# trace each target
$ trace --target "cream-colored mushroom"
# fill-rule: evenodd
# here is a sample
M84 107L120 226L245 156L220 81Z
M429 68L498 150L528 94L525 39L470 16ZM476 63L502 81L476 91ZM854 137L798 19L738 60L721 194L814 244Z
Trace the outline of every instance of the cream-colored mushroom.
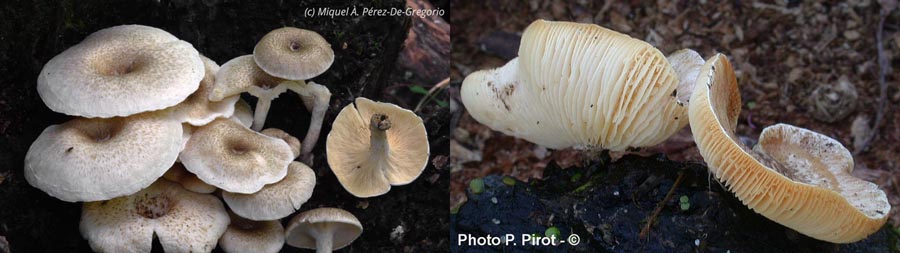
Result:
M65 123L48 127L41 134L32 144L25 157L25 177L30 184L61 200L72 202L83 201L98 201L131 194L145 188L162 176L175 161L183 145L182 126L164 113L150 112L123 118L96 119L76 118Z
M187 191L177 184L164 180L160 180L146 188L132 195L104 201L84 203L81 217L80 228L81 233L95 252L150 252L154 235L158 238L165 252L211 252L216 246L218 240L226 230L230 220L222 203L215 196Z
M256 221L245 219L239 216L230 214L231 222L226 231L219 240L219 245L225 253L242 253L246 252L269 253L275 253L280 251L284 244L285 240L284 228L278 220L264 221Z
M216 77L216 86L210 95L210 99L215 101L246 92L258 98L252 128L257 131L263 128L272 101L287 90L292 90L300 96L305 106L311 113L310 126L304 139L301 153L306 154L310 153L316 142L318 137L331 94L326 87L312 82L307 83L302 80L288 80L272 76L258 67L253 59L254 55L244 55L231 60L223 65Z
M44 102L51 110L70 115L89 117L111 117L132 115L137 113L162 109L180 103L197 89L204 74L204 65L197 50L189 43L180 40L165 31L156 28L138 25L123 25L104 29L91 34L85 40L54 57L44 66L38 78L37 90Z
M352 214L344 210L335 208L317 208L297 215L290 221L286 230L286 243L291 246L308 249L316 249L317 252L322 253L340 249L348 245L361 235L363 229L361 224L357 218Z
M331 66L334 60L334 54L330 44L318 33L308 30L291 27L283 27L270 32L260 39L254 49L253 57L258 66L266 72L273 76L290 80L307 80L322 74Z
M181 154L180 158L186 169L205 182L229 192L250 194L259 191L265 185L277 182L286 176L289 164L294 158L290 148L284 141L255 132L231 120L225 119L217 119L207 125L196 129Z
M690 80L690 76L682 76L693 72L689 66L678 68L671 66L682 60L692 63L700 56L691 56L690 51L677 52L670 60L650 44L596 25L537 20L524 31L518 57L500 68L474 72L465 78L461 91L462 102L473 118L495 130L551 148L604 149L618 151L633 147L645 147L660 143L688 123L685 101L678 101L679 97L689 98L691 83L683 84L680 79Z
M236 103L239 98L238 95L227 97L219 101L209 101L209 94L212 90L215 83L215 76L219 69L219 65L210 59L201 55L205 68L205 75L200 84L199 88L182 102L170 108L173 112L173 117L180 121L188 123L194 126L201 126L207 124L216 118L222 117L229 118L234 112Z
M700 72L690 106L691 129L700 152L713 174L743 203L756 212L787 227L814 238L836 243L846 243L858 241L875 232L885 223L891 207L885 194L877 185L851 176L854 164L852 156L840 142L809 130L784 124L779 124L765 128L760 136L759 144L753 149L746 147L738 138L735 131L741 106L741 100L733 68L724 55L719 54L709 59Z
M361 97L355 100L355 105L347 105L336 117L326 141L326 151L328 164L344 188L353 195L359 197L372 197L387 193L392 185L405 185L416 179L426 167L429 155L429 146L426 132L422 120L415 113L392 104L375 102Z
M268 136L281 139L287 143L290 147L293 154L294 154L295 158L300 155L301 142L295 137L280 129L274 128L270 128L264 130L259 133L261 133Z
M208 194L213 192L218 189L214 186L207 184L201 180L195 175L186 170L183 164L176 162L162 177L170 181L179 183L186 189L193 192Z
M299 162L292 162L288 168L288 173L286 177L277 183L267 185L257 192L250 194L242 194L226 192L222 192L222 197L229 207L238 215L253 220L273 220L283 218L288 216L301 207L312 195L316 182L315 174L311 168Z

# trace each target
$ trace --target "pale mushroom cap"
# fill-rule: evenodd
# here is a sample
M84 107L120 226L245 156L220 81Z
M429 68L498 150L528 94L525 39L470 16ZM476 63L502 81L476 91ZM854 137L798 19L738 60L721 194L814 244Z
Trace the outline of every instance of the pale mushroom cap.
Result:
M282 85L286 80L269 75L257 66L253 59L253 55L245 55L234 58L222 65L216 75L214 87L209 95L209 99L213 101L217 101L246 92L250 92L255 96L261 96L253 93L274 92L277 98L277 95L287 90L286 86Z
M96 252L151 252L153 235L156 234L165 252L209 252L214 249L219 238L225 232L230 220L222 203L215 196L187 191L177 184L164 180L160 180L146 189L129 196L121 197L105 201L84 203L80 224L80 230L82 235Z
M688 105L689 100L693 91L698 76L701 68L704 65L705 61L700 54L695 51L688 49L681 49L667 56L667 59L669 63L673 68L679 78L679 82L676 96L677 100L683 104Z
M253 121L253 113L250 106L247 102L242 99L239 99L234 106L235 107L234 112L230 118L231 120L235 121L248 128L252 125Z
M312 195L316 182L315 174L313 170L307 166L299 162L293 162L289 165L287 176L279 182L273 184L267 185L257 192L252 194L240 194L227 192L223 192L222 196L224 200L234 213L242 217L254 220L273 220L283 218L288 216L301 207Z
M847 243L860 240L879 229L886 221L890 208L885 195L876 185L850 176L853 165L852 156L838 141L805 129L782 124L769 127L762 131L759 144L754 150L744 146L734 133L740 111L741 101L733 68L724 55L719 54L708 60L700 72L690 106L691 129L700 152L713 174L748 207L772 220L813 238L836 243Z
M254 48L253 57L257 65L266 72L273 76L291 80L307 80L319 75L327 70L332 64L334 60L334 53L329 43L318 33L308 30L290 27L283 27L270 32L263 37Z
M207 184L188 171L186 169L182 164L176 162L162 177L170 181L179 183L186 189L193 192L208 194L214 192L217 188L214 186Z
M215 84L215 76L219 69L219 65L210 59L201 55L205 68L205 76L201 81L198 89L179 104L171 108L177 120L188 123L195 126L201 126L207 124L216 118L221 117L229 117L234 113L235 105L240 96L236 95L227 97L219 101L210 101L209 97Z
M361 223L353 214L341 209L333 208L317 208L301 213L292 218L285 231L287 244L296 247L310 249L316 249L316 240L315 235L325 230L330 230L334 232L333 243L333 250L340 249L348 245L361 235L363 229Z
M196 90L204 76L204 65L197 51L188 43L180 40L160 29L137 25L122 25L101 30L89 36L85 40L54 57L43 68L38 78L38 91L45 104L54 111L70 115L86 117L104 117L126 116L142 112L162 109L179 103Z
M477 71L466 77L461 88L462 101L473 118L495 130L550 148L564 148L624 150L630 147L646 147L662 142L687 124L687 108L678 102L674 94L687 93L677 90L680 78L664 56L650 44L596 25L537 20L524 31L518 57L499 69Z
M387 193L392 185L405 185L416 179L425 169L429 156L429 147L426 130L422 121L415 113L392 104L376 102L360 97L355 100L355 106L351 104L342 109L334 121L331 132L327 135L326 146L327 162L345 190L358 197L371 197ZM375 113L387 116L392 126L385 132L388 146L388 152L377 152L371 148L371 130L369 129L370 119Z
M281 139L287 143L290 147L293 154L294 154L295 158L300 155L300 150L301 144L300 140L284 131L280 129L274 128L270 128L261 131L262 134L272 137Z
M226 231L219 240L219 245L225 253L243 253L247 252L266 253L275 253L280 251L284 244L285 238L284 228L278 220L268 221L257 221L247 220L237 216L231 215L231 223Z
M264 185L277 182L286 176L288 165L294 158L289 147L284 141L255 132L233 121L225 119L218 119L205 126L196 129L180 157L187 170L193 173L204 182L230 192L241 193L253 193L259 191Z
M61 200L72 202L105 200L134 193L146 187L162 176L175 161L182 146L182 125L157 113L146 113L125 118L95 119L76 118L65 123L48 127L41 134L32 144L25 158L25 177L30 184Z

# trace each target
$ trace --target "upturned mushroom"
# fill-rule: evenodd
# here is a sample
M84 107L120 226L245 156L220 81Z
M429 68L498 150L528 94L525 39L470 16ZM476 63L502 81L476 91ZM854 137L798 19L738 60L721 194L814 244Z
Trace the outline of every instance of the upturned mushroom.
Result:
M231 120L225 119L217 119L207 125L196 129L181 154L180 159L186 169L205 182L229 192L250 194L259 191L265 185L277 182L286 176L289 164L294 158L290 148L284 141L255 132Z
M288 173L286 177L277 183L266 185L260 191L250 194L243 194L227 192L223 192L222 196L227 205L239 216L253 220L271 220L280 219L288 216L301 207L312 195L316 182L315 174L311 168L299 162L292 162L288 168Z
M344 210L335 208L318 208L296 215L289 223L285 232L286 244L299 248L314 249L320 253L331 252L347 246L360 236L363 229L361 224L357 218L352 214Z
M151 252L153 237L157 237L165 252L211 252L216 246L218 240L226 230L230 220L224 206L215 196L187 191L177 184L164 180L160 180L149 187L134 194L105 201L84 203L81 217L80 228L81 233L95 252Z
M37 87L38 92L44 102L51 110L70 115L86 117L107 117L126 116L166 108L180 103L197 89L204 74L204 65L197 50L190 44L160 29L138 25L123 25L100 30L90 35L85 40L54 57L44 66L38 78Z
M219 69L219 65L210 59L201 55L205 69L205 77L201 80L199 88L182 102L170 108L176 120L187 123L194 126L200 126L205 125L217 118L222 117L228 118L234 113L235 105L239 99L238 95L227 97L219 101L209 101L209 94L213 88L215 81L215 76Z
M215 87L209 98L215 101L246 92L258 98L251 129L258 131L263 128L272 100L288 90L292 90L300 96L305 106L311 113L310 126L304 139L301 153L308 154L313 149L318 137L331 94L327 87L311 82L305 82L301 80L291 80L279 78L271 75L259 68L254 61L254 55L245 55L233 59L225 63L217 74Z
M791 229L814 238L835 243L846 243L858 241L877 231L885 223L891 207L884 192L877 185L854 177L850 174L854 165L852 156L840 142L809 130L784 124L779 124L765 128L759 138L759 143L751 150L738 139L735 130L741 106L741 101L734 72L731 65L724 55L716 54L701 69L690 104L690 125L699 150L712 173L743 203L756 212Z
M351 104L344 107L333 122L332 129L326 140L326 151L328 164L344 188L353 195L361 198L377 196L387 193L393 185L405 185L416 179L425 169L429 156L429 147L427 135L421 118L411 111L392 104L375 102L361 97L355 100L355 106Z
M62 124L47 127L32 144L26 155L24 172L26 180L33 186L44 191L50 195L68 202L105 200L134 193L150 185L165 173L175 161L183 145L182 125L170 118L168 114L157 112L150 112L122 118L96 119L76 118Z
M698 68L703 59L693 51L679 51L668 59L657 49L645 42L596 25L538 20L527 27L522 36L519 56L498 69L477 71L465 77L461 90L462 101L473 118L493 129L550 148L562 148L573 147L579 149L620 151L632 147L646 147L662 142L688 123L686 104L693 84L692 69Z
M284 244L285 240L284 228L278 220L262 221L256 221L245 219L236 215L230 214L231 222L227 229L220 239L218 244L225 253L242 253L246 252L269 253L275 253L280 251Z

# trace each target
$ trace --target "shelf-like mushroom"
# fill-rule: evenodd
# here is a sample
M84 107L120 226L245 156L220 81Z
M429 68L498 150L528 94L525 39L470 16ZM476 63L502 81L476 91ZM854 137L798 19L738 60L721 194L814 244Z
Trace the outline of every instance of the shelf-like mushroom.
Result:
M352 103L343 108L336 118L326 141L326 153L329 166L344 188L355 196L364 198L386 194L393 185L405 185L416 179L426 167L429 155L429 146L426 132L421 118L411 111L392 104L376 102L360 97L355 100L355 107Z
M62 124L47 127L32 144L25 157L25 177L31 185L46 192L50 195L68 202L106 200L134 193L150 185L165 173L176 160L183 145L183 129L180 123L169 118L167 114L159 112L149 112L127 117L107 118L76 118Z
M461 88L461 100L473 118L493 129L550 148L563 148L624 150L630 147L645 147L660 143L688 123L686 102L677 99L689 97L693 82L680 80L691 80L691 68L700 67L695 61L700 57L683 51L674 55L672 63L657 49L645 42L596 25L538 20L532 23L523 33L518 56L499 69L477 71L466 77ZM693 63L677 68L671 66L682 62Z
M88 117L107 117L127 116L143 112L163 109L180 103L197 89L204 76L204 65L197 50L189 43L181 40L160 29L138 25L121 25L97 31L78 44L57 55L44 66L38 78L37 90L44 102L51 110L70 115Z
M353 214L341 209L333 208L317 208L299 214L292 218L285 231L286 243L291 246L308 249L314 249L319 253L331 252L345 247L351 243L361 235L363 229L361 223Z
M95 252L151 252L154 235L158 238L165 252L211 252L216 246L218 240L226 230L230 220L225 208L219 199L212 195L195 193L184 189L179 185L163 179L134 194L105 201L84 203L81 217L80 228L81 233Z
M205 182L229 192L250 194L259 191L263 186L280 181L286 176L289 164L294 158L290 148L284 141L255 132L231 120L225 119L217 119L207 125L196 129L181 154L180 158L186 169Z
M749 208L772 220L813 238L836 243L846 243L858 241L877 231L885 223L891 207L884 193L875 184L850 176L854 164L852 156L840 142L809 130L784 124L780 124L764 128L757 147L750 149L738 139L735 130L741 106L741 100L734 72L731 65L725 56L718 54L707 61L701 70L692 96L689 113L693 135L699 149L711 172Z

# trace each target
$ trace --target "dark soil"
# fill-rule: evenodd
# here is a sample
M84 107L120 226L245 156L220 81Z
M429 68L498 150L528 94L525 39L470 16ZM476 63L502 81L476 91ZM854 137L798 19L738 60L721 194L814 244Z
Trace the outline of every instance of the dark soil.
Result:
M414 106L423 96L418 94L396 94L385 89L394 83L403 82L404 77L392 76L410 22L408 17L305 17L304 10L309 7L404 8L404 1L269 1L169 0L155 1L43 1L13 0L0 5L0 63L0 235L8 240L13 252L88 252L90 248L77 231L81 204L60 201L29 185L22 175L24 155L30 145L45 127L66 121L71 117L49 111L36 92L36 79L44 63L93 32L108 27L123 24L141 24L161 28L192 44L203 54L221 64L235 57L251 53L256 41L269 31L282 26L292 26L317 31L331 43L336 55L334 65L326 72L312 81L328 86L333 95L311 167L318 172L318 184L312 197L300 211L320 207L339 207L354 213L362 223L365 232L345 252L399 251L444 251L448 249L447 194L449 171L442 166L429 165L419 179L409 185L393 187L387 195L366 199L355 198L341 187L327 165L324 152L325 137L337 112L356 97L363 96L376 100ZM287 93L274 100L265 126L280 128L302 139L306 131L309 116L294 93ZM432 161L446 161L449 113L447 109L434 103L427 103L418 113L424 120L431 145ZM400 225L407 231L401 240L389 240L389 233ZM283 252L297 252L301 250L285 245ZM244 96L252 104L256 100Z
M521 245L520 234L542 234L551 226L558 227L562 241L572 234L580 235L581 241L576 247L566 244L558 246L535 246L499 247L457 246L456 237L451 238L453 247L460 252L516 252L541 251L564 252L576 251L607 252L863 252L890 252L898 239L888 225L865 240L851 244L835 245L810 238L769 220L751 211L707 174L706 168L701 164L672 162L662 156L648 157L628 155L611 164L607 156L587 168L573 168L564 170L554 164L548 166L544 174L544 180L536 180L531 183L516 181L510 186L511 178L495 175L484 178L484 192L480 194L468 193L468 201L452 217L451 234L470 234L475 236L515 234L515 243ZM673 196L664 206L646 239L640 239L638 235L659 202L663 200L676 181L679 173L684 175ZM689 199L687 210L682 210L680 200L683 195Z

